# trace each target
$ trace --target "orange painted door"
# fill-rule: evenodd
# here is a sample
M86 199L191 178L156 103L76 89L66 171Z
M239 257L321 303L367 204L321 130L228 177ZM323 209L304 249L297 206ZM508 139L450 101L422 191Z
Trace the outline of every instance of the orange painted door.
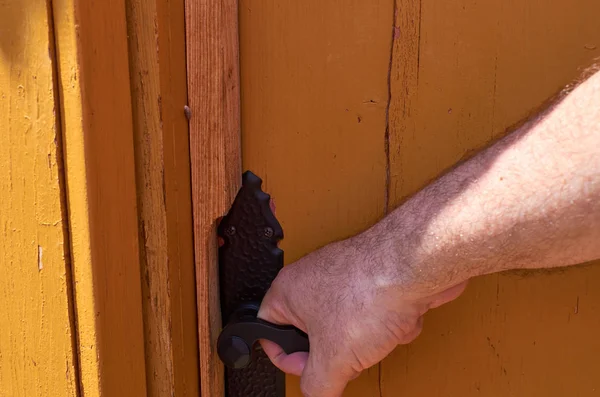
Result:
M520 0L348 0L261 1L240 0L242 165L263 177L266 190L273 195L286 236L283 246L288 264L323 244L360 232L464 156L499 137L575 78L600 55L600 3L595 0L552 1ZM411 345L399 347L381 364L369 369L349 386L346 397L383 396L595 396L600 394L599 364L600 346L600 266L593 264L563 271L541 272L510 272L476 279L460 299L426 315L424 333ZM300 397L297 378L288 378L288 396Z
M195 284L194 275L188 121L182 109L187 104L184 11L184 0L1 0L0 5L0 397L198 396L200 392Z

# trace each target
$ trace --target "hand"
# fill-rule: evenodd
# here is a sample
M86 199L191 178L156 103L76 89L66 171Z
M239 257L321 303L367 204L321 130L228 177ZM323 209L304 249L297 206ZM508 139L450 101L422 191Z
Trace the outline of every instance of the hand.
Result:
M424 314L430 309L441 305L458 297L465 288L466 282L431 296L422 296L414 286L382 279L382 264L373 258L368 245L358 237L327 246L284 268L277 277L263 300L258 316L264 320L279 324L292 324L307 333L310 340L310 353L300 352L288 355L277 345L269 341L261 341L263 348L275 366L287 373L301 376L301 390L306 397L339 397L348 383L364 370L376 364L384 358L399 344L406 344L414 340L421 332Z

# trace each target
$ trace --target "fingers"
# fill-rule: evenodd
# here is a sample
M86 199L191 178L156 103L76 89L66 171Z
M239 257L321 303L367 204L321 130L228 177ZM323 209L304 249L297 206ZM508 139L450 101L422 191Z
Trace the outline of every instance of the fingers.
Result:
M336 357L319 358L324 356L317 346L313 345L311 340L310 354L306 352L298 352L290 354L286 354L281 347L272 341L260 340L261 346L273 364L283 372L301 377L301 387L305 397L340 397L348 382L359 375L347 365L348 360L342 360ZM303 299L295 297L294 290L302 287L302 283L293 265L283 269L274 281L263 299L258 314L259 318L276 324L293 325L307 333L306 316L302 316L293 309L300 305L302 309L301 301L293 299Z
M280 346L273 342L268 340L260 340L261 346L273 364L282 371L288 374L299 376L301 376L308 359L308 352L298 352L287 355Z
M274 324L287 325L293 325L301 329L306 332L305 327L291 314L286 304L287 300L285 293L285 288L281 287L283 277L278 276L265 296L262 302L257 317ZM306 364L308 357L308 352L298 352L287 355L280 346L273 342L268 340L260 340L261 346L273 364L284 372L292 375L301 376Z
M278 282L276 278L271 287L267 292L261 303L257 317L273 323L282 325L289 324L288 319L286 314L288 310L285 307L284 300L285 302L285 297L280 294L277 285Z
M290 303L295 299L291 296L294 289L303 287L294 284L293 273L289 272L293 265L291 265L281 270L269 289L263 299L257 316L263 320L282 325L292 325L307 333L305 324L300 317L296 315L290 307Z
M315 348L310 355L305 352L299 352L287 355L281 347L271 341L265 340L261 340L260 342L266 354L276 367L286 373L298 376L301 376L301 386L302 392L305 397L340 397L349 382L359 376L358 372L349 371L346 366L335 363L335 360L319 360L319 350Z
M340 397L349 381L355 378L359 374L354 372L349 372L347 366L342 365L334 359L320 359L319 350L314 349L309 356L301 379L301 389L305 397Z
M285 324L286 317L285 314L288 311L286 307L287 298L285 294L286 290L284 286L287 283L285 279L287 278L286 274L288 269L284 268L279 271L279 272L264 297L259 308L258 317L270 322L281 324Z

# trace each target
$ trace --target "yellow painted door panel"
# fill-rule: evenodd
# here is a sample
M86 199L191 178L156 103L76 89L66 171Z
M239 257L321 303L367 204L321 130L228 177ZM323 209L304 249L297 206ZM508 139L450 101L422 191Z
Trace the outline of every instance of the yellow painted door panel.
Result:
M149 2L134 0L0 0L0 231L0 397L37 396L195 396L199 394L197 327L193 264L190 166L187 121L182 111L187 99L186 87L183 1L157 0Z
M69 243L63 191L61 146L56 87L53 75L54 46L48 9L45 1L0 1L0 288L0 397L77 396L76 352L71 304L71 285L69 263Z
M383 215L386 207L386 168L385 147L387 88L393 2L389 0L324 1L320 0L292 1L260 1L242 0L240 8L242 127L242 157L244 169L250 169L264 179L264 188L274 197L278 217L285 231L282 247L288 263L322 244L358 232ZM346 396L359 397L377 395L379 386L379 370L375 366L354 382ZM298 379L287 377L287 396L299 396Z
M576 80L600 53L600 3L594 0L558 1L477 0L277 1L240 0L243 164L264 178L266 190L273 194L286 235L283 246L288 264L321 245L360 232L457 161L504 134L509 127L523 119L564 86ZM412 345L402 347L349 385L345 397L440 396L592 396L600 394L598 371L600 316L600 266L595 265L563 271L495 274L474 281L459 300L426 315L424 332ZM297 379L289 377L288 396L300 397Z
M390 183L388 187L391 208L462 158L504 134L511 126L533 113L565 86L576 81L600 54L600 26L596 17L600 11L600 3L594 0L558 1L422 1L419 7L409 0L398 2L392 62L390 117ZM596 396L600 391L597 357L600 353L600 341L596 336L600 329L600 265L553 271L512 272L475 279L459 300L426 316L423 334L411 345L398 348L381 366L382 395L469 396L503 397L508 396Z

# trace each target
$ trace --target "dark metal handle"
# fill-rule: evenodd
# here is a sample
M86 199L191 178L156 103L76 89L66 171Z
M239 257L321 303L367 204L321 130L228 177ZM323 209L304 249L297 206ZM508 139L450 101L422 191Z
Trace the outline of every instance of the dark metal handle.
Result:
M270 323L257 317L259 305L255 303L245 303L234 312L229 321L219 336L217 346L219 356L226 366L236 369L247 367L252 360L252 348L259 339L269 340L279 345L288 354L301 351L309 352L309 342L308 337L305 333L293 326L283 326Z

